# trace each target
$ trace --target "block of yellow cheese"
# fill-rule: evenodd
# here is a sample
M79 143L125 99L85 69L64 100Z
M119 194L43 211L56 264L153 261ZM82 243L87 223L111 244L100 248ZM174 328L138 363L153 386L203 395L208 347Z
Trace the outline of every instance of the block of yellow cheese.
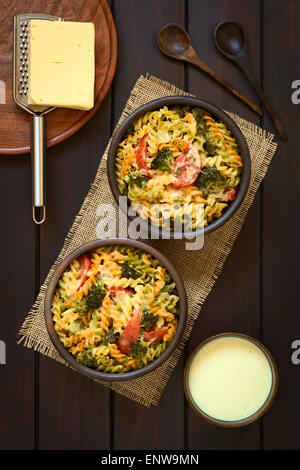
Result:
M94 105L95 55L95 32L93 23L39 20L31 20L29 24L29 52L28 56L29 66L29 78L28 103L37 105L63 107L86 110L91 109Z

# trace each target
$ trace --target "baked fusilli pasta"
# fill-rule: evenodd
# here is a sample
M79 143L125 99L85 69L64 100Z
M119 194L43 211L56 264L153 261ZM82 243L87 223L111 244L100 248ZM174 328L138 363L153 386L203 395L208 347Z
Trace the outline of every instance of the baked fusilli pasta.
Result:
M179 312L179 299L175 284L170 275L158 260L151 255L133 247L116 245L101 247L83 255L72 261L59 280L52 301L52 309L54 326L58 336L63 345L80 363L97 370L109 373L121 373L144 367L156 358L164 351L176 332Z
M242 162L237 142L225 124L202 109L185 106L164 107L148 112L135 121L118 147L115 168L117 181L122 194L128 196L131 205L141 217L162 228L173 231L190 230L205 226L222 215L224 210L236 196L236 192L240 181Z

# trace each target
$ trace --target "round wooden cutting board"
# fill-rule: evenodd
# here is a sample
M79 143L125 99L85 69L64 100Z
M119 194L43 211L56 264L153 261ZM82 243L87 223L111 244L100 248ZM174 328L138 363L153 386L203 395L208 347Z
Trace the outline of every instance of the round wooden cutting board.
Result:
M100 106L109 89L114 76L117 58L117 40L116 31L112 14L106 0L16 0L0 2L0 36L1 40L0 45L0 154L17 154L30 152L30 114L25 111L14 103L12 90L13 84L13 16L24 13L42 13L61 17L67 21L93 22L95 26L95 104L93 109L88 112L61 108L52 111L46 116L47 146L52 146L64 140L73 134L89 120Z

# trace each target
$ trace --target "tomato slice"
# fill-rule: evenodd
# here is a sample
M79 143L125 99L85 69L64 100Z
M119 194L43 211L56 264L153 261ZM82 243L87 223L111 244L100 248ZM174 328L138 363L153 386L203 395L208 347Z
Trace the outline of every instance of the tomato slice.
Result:
M196 146L192 144L188 144L185 150L176 159L174 163L173 174L175 177L174 185L178 187L184 187L193 184L196 180L201 170L201 159L198 150Z
M140 141L139 144L136 155L136 162L139 168L139 169L144 170L149 178L153 178L153 177L152 173L148 167L147 162L147 155L148 157L147 150L147 144L148 134L145 134Z
M130 352L130 346L133 342L137 341L139 336L140 330L140 322L142 313L141 308L139 311L134 314L128 322L122 334L117 343L118 347L122 353L127 354L131 353Z
M237 194L236 189L232 188L224 191L222 197L219 199L226 202L227 201L231 201L235 199Z
M118 296L119 295L130 294L134 295L136 293L135 289L134 289L130 287L125 287L127 288L113 288L109 289L109 293L114 297Z
M144 337L145 341L150 341L152 345L153 344L163 339L163 336L168 332L168 328L167 327L159 330L149 331L150 332L145 332Z
M80 256L79 256L78 260L80 264L80 274L78 279L80 282L80 284L77 290L85 283L88 278L87 273L91 267L91 258L85 254L84 254Z

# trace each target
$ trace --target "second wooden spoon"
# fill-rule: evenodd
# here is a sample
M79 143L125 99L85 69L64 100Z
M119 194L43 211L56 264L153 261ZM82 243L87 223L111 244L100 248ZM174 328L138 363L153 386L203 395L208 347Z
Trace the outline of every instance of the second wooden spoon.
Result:
M269 114L279 135L283 141L287 142L287 137L282 125L275 113L273 108L262 90L249 62L247 47L247 37L242 27L237 23L231 20L227 20L218 24L215 29L214 38L217 49L224 55L236 63L241 69L255 90Z

